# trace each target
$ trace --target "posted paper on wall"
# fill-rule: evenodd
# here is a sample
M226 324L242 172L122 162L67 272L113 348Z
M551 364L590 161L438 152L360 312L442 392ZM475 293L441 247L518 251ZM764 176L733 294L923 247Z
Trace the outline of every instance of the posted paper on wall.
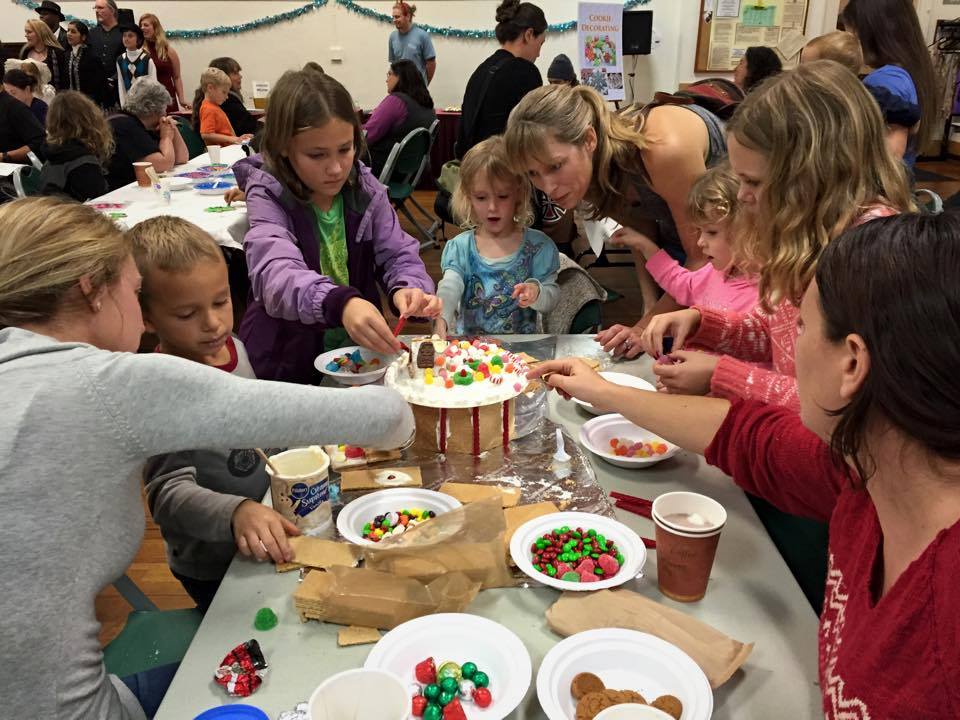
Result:
M580 82L594 88L607 100L621 100L625 98L622 44L623 3L578 3L578 49L580 76Z

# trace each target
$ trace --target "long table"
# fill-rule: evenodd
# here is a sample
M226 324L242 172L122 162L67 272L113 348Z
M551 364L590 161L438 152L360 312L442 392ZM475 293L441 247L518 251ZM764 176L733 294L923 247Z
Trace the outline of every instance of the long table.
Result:
M234 204L235 210L219 213L207 212L206 208L225 205L222 195L202 195L192 189L172 192L170 204L165 203L152 188L141 188L134 182L95 199L90 203L123 203L124 207L117 210L127 216L116 220L123 226L129 228L145 219L162 215L171 215L188 220L206 230L221 246L236 249L242 249L242 243L248 227L246 208L243 203ZM193 170L210 164L209 155L205 153L194 158L187 163L176 166L167 175L173 175ZM234 145L221 148L221 162L231 165L245 157L241 146Z
M822 718L817 677L817 618L743 494L722 472L708 466L701 456L684 452L645 471L617 468L596 457L590 457L599 483L608 491L616 490L652 499L663 492L686 489L705 493L723 504L728 513L706 597L695 604L676 603L659 594L656 583L656 552L649 552L643 578L625 585L651 599L681 610L742 641L756 644L743 668L714 693L714 719ZM269 675L260 690L246 701L263 709L272 718L306 700L323 679L337 672L362 665L372 645L338 649L335 639L339 626L315 622L301 623L290 599L297 585L297 573L276 574L272 565L236 557L196 635L156 717L160 720L186 720L213 706L233 702L211 678L223 656L236 644L256 636L269 663ZM547 628L544 612L561 594L547 587L483 590L466 611L498 621L517 634L531 653L535 674L546 652L560 639ZM576 439L589 414L551 392L547 415ZM555 357L571 355L600 357L599 347L587 336L558 336ZM517 720L545 718L536 698L534 677L522 706L508 717ZM262 633L253 630L255 612L266 605L275 609L281 620L275 629ZM615 369L652 380L652 361L646 356L636 361L615 364ZM651 521L617 509L617 518L645 537L655 534ZM504 336L503 340L517 351L531 338Z

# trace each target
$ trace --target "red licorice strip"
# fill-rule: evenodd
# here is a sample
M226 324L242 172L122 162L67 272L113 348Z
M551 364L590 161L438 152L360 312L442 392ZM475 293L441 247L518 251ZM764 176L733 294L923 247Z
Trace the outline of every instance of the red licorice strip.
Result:
M405 324L406 320L405 316L401 316L398 321L393 331L394 338L395 337L399 336Z
M509 422L510 422L509 409L509 401L504 401L502 404L503 411L502 416L503 448L508 448L510 439Z
M646 549L656 549L657 545L656 541L645 537L640 537Z
M438 448L440 453L446 453L446 408L439 408L439 435Z
M476 406L472 408L473 436L473 454L476 456L480 454L480 430L479 407Z
M652 501L642 498L614 491L610 493L610 497L620 500L626 501L635 504L642 504L652 506Z
M616 507L641 516L646 518L651 519L652 510L650 506L632 503L622 500L618 500L614 503Z

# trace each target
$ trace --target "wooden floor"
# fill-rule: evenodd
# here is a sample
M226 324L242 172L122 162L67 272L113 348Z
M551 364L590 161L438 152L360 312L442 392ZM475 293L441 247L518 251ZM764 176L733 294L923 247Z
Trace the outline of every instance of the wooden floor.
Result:
M167 566L163 542L158 529L151 521L146 509L147 527L143 544L128 572L131 579L162 609L188 608L193 605L179 583L171 574ZM642 303L632 267L615 267L593 269L594 275L603 286L622 294L622 298L604 305L603 312L605 325L636 321ZM119 633L131 608L111 586L99 595L96 602L96 614L102 625L100 641L105 644ZM918 185L938 193L944 200L960 190L960 161L922 163L918 166L924 170L944 176L944 180L921 180ZM428 248L422 255L432 277L439 278L440 250ZM433 203L432 193L418 193L417 198L424 207L431 208ZM448 226L447 238L457 233L455 228ZM408 326L412 332L424 329Z

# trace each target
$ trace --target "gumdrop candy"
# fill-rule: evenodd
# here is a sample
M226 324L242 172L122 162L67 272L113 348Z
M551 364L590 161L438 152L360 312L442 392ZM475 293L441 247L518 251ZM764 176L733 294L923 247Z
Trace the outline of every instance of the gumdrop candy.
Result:
M596 568L596 564L594 563L593 559L589 558L584 558L574 570L582 575L585 574L592 574Z
M600 555L597 562L606 576L611 576L617 573L620 566L615 558L608 554L605 553Z

